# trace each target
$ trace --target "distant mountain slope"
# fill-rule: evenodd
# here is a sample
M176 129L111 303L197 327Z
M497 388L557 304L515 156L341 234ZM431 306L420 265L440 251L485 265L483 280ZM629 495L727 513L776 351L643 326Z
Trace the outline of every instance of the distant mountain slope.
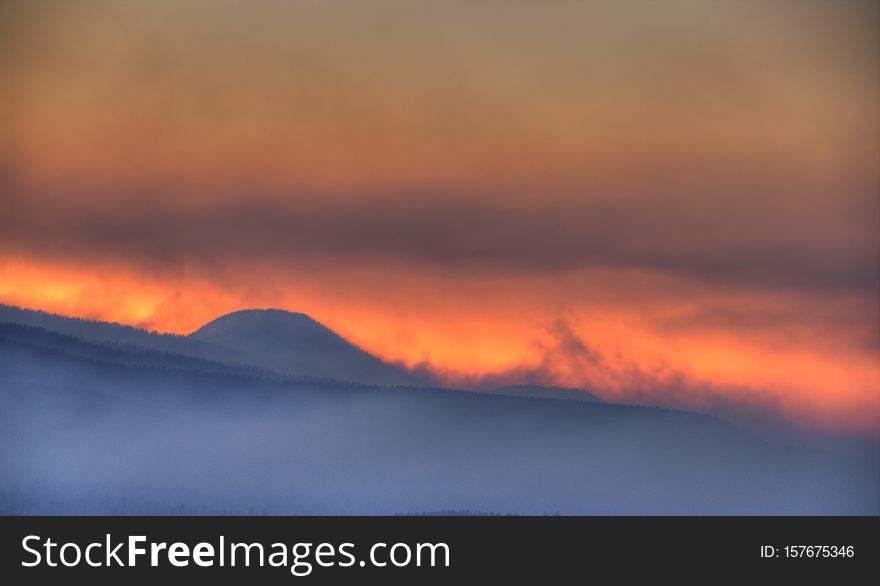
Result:
M274 309L264 310L242 310L225 315L207 324L189 336L192 339L233 350L244 362L260 365L284 373L330 378L376 384L401 385L418 384L422 382L413 375L386 363L362 350L305 314Z
M466 509L490 512L588 514L878 514L876 453L820 453L768 444L713 418L690 413L601 403L551 401L425 388L397 388L278 378L255 371L226 371L223 365L121 345L103 346L33 328L6 325L0 329L0 489L0 513L166 513L185 504L188 512L242 512L251 507L279 514L383 514Z
M95 342L106 342L137 345L159 350L190 355L209 355L217 352L218 348L212 348L204 343L179 335L152 332L122 324L63 316L42 311L0 304L0 322L10 323L41 328L51 331Z
M491 394L520 397L539 398L567 400L590 402L601 402L603 401L591 393L582 389L544 386L523 384L524 385L511 385L500 387L488 392Z

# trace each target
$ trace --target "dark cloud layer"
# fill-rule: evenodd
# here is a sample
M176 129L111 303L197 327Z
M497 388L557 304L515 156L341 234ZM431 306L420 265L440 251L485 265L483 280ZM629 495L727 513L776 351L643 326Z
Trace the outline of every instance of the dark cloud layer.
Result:
M762 193L706 198L694 195L623 197L472 197L431 193L364 197L241 197L197 205L180 204L148 193L140 196L91 198L36 197L6 192L0 222L0 244L5 250L56 257L125 259L160 269L184 263L215 267L244 262L267 261L282 267L310 261L346 263L376 261L446 267L472 267L488 271L540 272L587 268L629 268L655 270L721 284L825 290L877 291L880 272L880 245L878 241L878 201L868 192L845 194L834 200L804 196L795 201Z

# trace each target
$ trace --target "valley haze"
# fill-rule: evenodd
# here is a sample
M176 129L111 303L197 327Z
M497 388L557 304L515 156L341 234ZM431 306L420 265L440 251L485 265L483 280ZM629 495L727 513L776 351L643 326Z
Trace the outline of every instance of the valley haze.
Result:
M766 440L717 418L689 412L608 403L583 390L516 385L479 392L441 388L428 379L375 358L306 315L277 310L245 310L222 316L187 336L163 335L117 324L76 319L0 305L0 512L7 514L393 514L463 511L510 514L879 514L880 468L876 441L779 442Z

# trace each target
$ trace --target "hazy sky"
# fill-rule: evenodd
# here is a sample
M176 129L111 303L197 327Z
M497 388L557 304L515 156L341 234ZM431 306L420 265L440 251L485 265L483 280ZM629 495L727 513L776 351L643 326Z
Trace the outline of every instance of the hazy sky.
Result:
M306 312L383 358L429 369L451 384L485 385L518 380L588 387L604 398L707 409L722 403L774 409L804 424L880 431L880 10L874 1L754 1L438 2L127 1L37 2L0 3L0 301L184 333L225 312L246 307L277 307Z

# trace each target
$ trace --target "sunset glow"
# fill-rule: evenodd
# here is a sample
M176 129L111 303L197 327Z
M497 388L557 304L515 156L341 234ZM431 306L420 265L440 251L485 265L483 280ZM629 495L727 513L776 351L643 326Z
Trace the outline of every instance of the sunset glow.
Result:
M784 2L640 3L638 12L621 3L425 3L400 1L373 3L53 2L4 3L17 29L0 31L0 66L7 87L0 104L0 303L186 335L224 313L244 308L281 308L308 314L375 355L432 374L446 385L472 388L527 382L586 388L605 399L723 413L745 410L808 428L880 434L880 55L877 4L868 2Z

